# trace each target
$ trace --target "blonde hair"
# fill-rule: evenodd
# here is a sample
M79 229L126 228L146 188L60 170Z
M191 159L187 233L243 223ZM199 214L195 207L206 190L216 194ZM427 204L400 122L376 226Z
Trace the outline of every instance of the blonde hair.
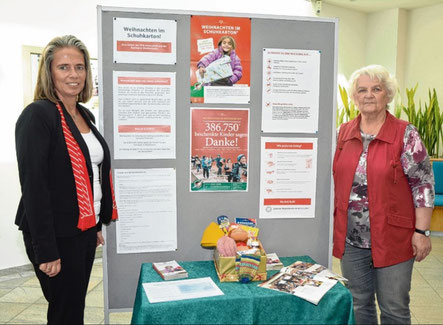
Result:
M221 37L218 43L218 47L222 45L223 40L228 39L229 39L232 45L232 47L233 51L236 47L236 43L233 37L226 35Z
M73 47L78 49L83 54L85 63L86 75L85 86L78 96L77 101L85 103L89 101L92 96L93 85L92 80L92 76L89 53L84 43L74 36L72 35L64 35L66 36L56 37L50 41L44 49L39 64L37 82L34 94L34 100L47 99L55 103L59 101L58 97L55 90L51 72L51 64L54 58L54 55L56 51L62 48Z
M388 104L392 101L396 93L397 87L397 82L395 77L391 76L387 69L380 65L370 65L361 68L353 72L351 76L349 81L350 87L350 93L351 99L355 102L355 97L357 90L357 82L360 77L364 75L369 76L373 80L378 80L382 85L386 89L388 98Z

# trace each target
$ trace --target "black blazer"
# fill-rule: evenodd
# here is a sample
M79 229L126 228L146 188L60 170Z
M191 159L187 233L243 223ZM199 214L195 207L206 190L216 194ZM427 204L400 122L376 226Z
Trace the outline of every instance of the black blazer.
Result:
M59 258L56 241L56 237L68 237L78 235L81 231L77 227L79 212L75 183L72 168L61 125L61 118L55 104L48 100L38 100L26 107L18 119L15 132L17 157L22 195L18 208L15 222L22 231L30 233L32 239L35 256L38 264L55 260ZM77 108L104 149L104 160L100 166L102 194L99 229L102 223L109 223L112 215L112 197L109 177L110 167L110 154L109 149L104 139L93 124L94 117L90 111L78 104ZM86 162L92 189L93 173L88 148L74 122L61 102L66 122L84 155Z

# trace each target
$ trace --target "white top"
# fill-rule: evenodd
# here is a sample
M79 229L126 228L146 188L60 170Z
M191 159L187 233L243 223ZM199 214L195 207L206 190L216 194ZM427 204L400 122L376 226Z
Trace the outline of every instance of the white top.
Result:
M100 221L99 220L99 215L101 204L102 193L100 181L100 177L99 166L102 162L104 157L104 152L102 147L100 143L95 136L91 130L87 133L81 133L84 140L88 148L92 166L93 174L93 183L94 203L94 207L96 218L96 222Z

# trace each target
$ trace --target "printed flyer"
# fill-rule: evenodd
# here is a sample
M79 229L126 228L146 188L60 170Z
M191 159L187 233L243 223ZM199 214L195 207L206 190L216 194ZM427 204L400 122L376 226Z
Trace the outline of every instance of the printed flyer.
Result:
M320 77L320 51L316 50L272 49L263 49L263 56L262 132L291 133L316 133L318 129L319 95Z
M114 103L113 107L114 113L114 151L115 159L175 159L175 72L145 72L113 71L113 83Z
M177 247L177 220L176 177L175 168L154 168L150 169L115 169L115 189L116 199L119 209L119 218L116 223L116 236L117 254L175 251Z
M176 64L176 45L177 23L175 20L144 19L115 17L113 23L113 35L114 39L113 56L114 63L130 63L153 64Z
M191 103L225 103L248 104L250 100L250 52L251 22L249 18L206 16L191 16L191 64L190 69Z
M317 159L317 138L277 138L263 137L261 145L261 167L260 198L260 218L315 218L315 206Z
M249 124L249 109L195 108L191 108L191 154L190 177L190 192L201 191L248 191Z

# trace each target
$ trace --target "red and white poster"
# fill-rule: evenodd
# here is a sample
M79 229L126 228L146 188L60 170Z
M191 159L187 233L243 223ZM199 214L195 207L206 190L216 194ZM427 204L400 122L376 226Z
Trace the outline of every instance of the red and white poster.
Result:
M113 107L114 113L114 159L175 159L175 73L167 72L145 72L113 71L113 83L114 103Z
M250 54L251 22L249 18L210 16L191 16L191 52L190 81L191 103L228 103L247 104L250 100Z
M279 138L263 137L261 143L261 169L260 192L260 218L315 218L315 206L317 159L317 138Z
M177 22L173 20L147 19L114 17L113 22L113 30L114 42L113 53L114 63L129 63L152 64L176 64L176 44Z
M190 177L190 192L201 191L248 191L249 132L249 109L245 108L238 109L206 108L191 108L191 154Z

